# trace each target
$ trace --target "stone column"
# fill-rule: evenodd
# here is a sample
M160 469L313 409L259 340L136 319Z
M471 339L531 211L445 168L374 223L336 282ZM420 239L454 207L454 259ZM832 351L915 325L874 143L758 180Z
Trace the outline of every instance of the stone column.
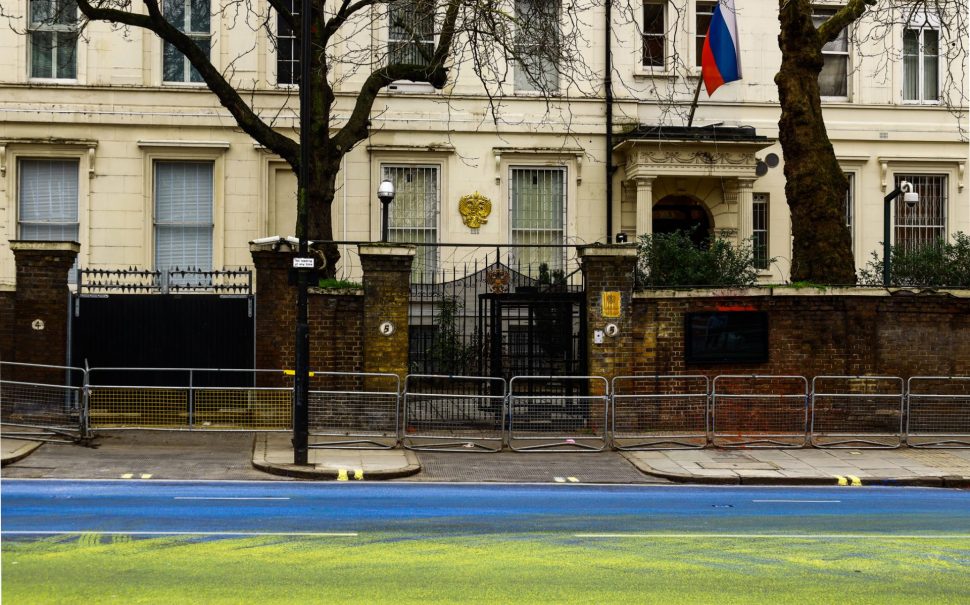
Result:
M602 376L610 380L617 375L625 375L631 372L634 351L633 340L632 298L634 286L634 273L637 257L636 245L595 245L578 247L584 279L586 299L587 334L586 334L588 373L593 376ZM600 394L598 384L593 383L591 393Z
M739 243L749 241L753 234L753 189L754 179L738 178L737 183L738 225L738 239Z
M28 241L16 240L9 243L14 254L16 266L16 284L14 322L13 330L15 362L63 366L68 362L68 325L70 309L70 291L68 287L68 274L80 250L78 242L58 241Z
M652 188L655 177L635 177L636 189L636 236L652 234L652 218L653 196Z
M358 247L363 274L364 304L363 336L364 372L397 373L402 379L408 373L409 339L409 302L411 266L415 255L415 247L410 245L378 244L363 244Z

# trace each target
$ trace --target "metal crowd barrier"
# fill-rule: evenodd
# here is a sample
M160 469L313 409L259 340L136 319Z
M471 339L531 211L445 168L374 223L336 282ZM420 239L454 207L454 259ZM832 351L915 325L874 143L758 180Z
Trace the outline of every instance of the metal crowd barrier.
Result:
M85 413L85 369L75 367L7 362L0 362L0 422L3 428L2 434L5 439L19 439L54 442L75 442L87 436Z
M711 420L711 444L718 447L777 448L801 448L808 444L809 401L808 380L801 376L773 375L720 375L714 379L712 389Z
M504 426L507 385L503 378L411 374L405 378L402 417L402 445L411 450L476 452L499 452L504 444Z
M812 414L810 432L811 445L821 448L888 449L900 447L904 441L905 386L903 378L883 376L818 376L812 379L811 406Z
M970 448L970 377L913 376L907 381L908 409L906 428L906 436L907 444L912 447L935 448Z
M644 376L623 376L614 378L612 382L612 407L610 415L613 447L620 450L651 450L704 448L709 440L709 417L710 379L702 375L648 375Z
M257 385L278 382L279 370L180 368L133 368L107 367L89 369L88 417L91 429L217 430L222 431L282 431L292 428L292 387L265 387Z
M355 449L389 449L395 447L399 442L400 378L397 374L388 373L312 372L310 378L310 389L308 401L310 448Z
M509 414L508 444L510 449L520 452L541 451L545 452L602 451L608 444L609 383L605 378L597 376L519 376L511 379L509 385L508 406ZM596 390L601 390L603 395L589 395Z

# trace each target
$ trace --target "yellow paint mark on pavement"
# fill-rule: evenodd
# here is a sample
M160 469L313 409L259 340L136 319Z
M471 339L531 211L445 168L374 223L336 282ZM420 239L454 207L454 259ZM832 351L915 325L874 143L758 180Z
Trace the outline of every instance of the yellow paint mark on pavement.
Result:
M130 479L134 477L133 473L126 473L121 475L121 478L126 479Z
M354 479L357 480L363 480L364 478L364 474L363 469L355 469L354 474Z
M149 474L143 473L140 475L141 479L150 479L152 476L152 474Z
M566 480L562 477L554 477L554 481L558 483L565 483Z
M862 483L859 477L851 475L847 476L850 481L851 481L851 485L854 486L862 486Z
M288 370L284 369L282 374L289 376L295 376L295 370ZM315 376L315 373L311 371L312 372L308 372L308 375L312 377Z
M848 480L843 476L836 476L837 478L837 484L840 486L847 486L848 484Z
M566 479L570 482L574 483L578 483L579 481L579 479L571 476Z
M339 469L338 472L337 480L340 481L347 481L348 479L348 473L346 469Z

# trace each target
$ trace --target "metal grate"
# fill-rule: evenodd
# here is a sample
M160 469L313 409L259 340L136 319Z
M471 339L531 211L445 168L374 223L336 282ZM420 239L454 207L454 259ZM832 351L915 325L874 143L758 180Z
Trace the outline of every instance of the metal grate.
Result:
M316 438L310 443L311 448L359 449L376 448L384 449L394 447L398 441L400 389L400 378L395 374L335 372L314 372L311 377L308 405L310 436Z
M711 440L713 445L721 447L804 447L808 441L809 403L807 379L799 376L733 375L720 375L713 380L711 412Z
M396 193L394 200L390 205L388 219L388 236L391 241L408 243L417 245L416 255L412 265L412 281L429 281L437 269L437 251L438 215L440 204L439 166L397 165L383 165L383 178L394 183Z
M865 376L860 377L840 376L816 376L812 382L811 444L816 447L845 448L895 448L901 446L903 441L904 381L897 377Z
M510 222L513 263L538 267L545 264L548 271L561 272L565 269L565 260L562 248L534 246L561 246L565 241L565 231L564 227L567 208L566 191L566 169L562 167L542 168L512 167L510 177Z
M911 377L908 383L907 444L913 447L970 447L970 377Z
M911 207L899 195L895 202L895 220L894 245L909 252L924 246L936 244L947 237L947 177L943 175L914 175L896 174L894 186L899 187L903 180L910 182L919 196L919 201Z
M611 429L614 447L623 450L673 449L697 448L704 447L708 440L708 417L710 382L706 376L694 375L657 375L653 376L630 376L614 378L612 390L612 411L610 415Z
M410 375L406 377L403 407L403 445L409 449L465 452L480 451L496 452L502 448L505 411L506 382L501 379L458 376L428 375Z
M607 445L607 433L609 385L605 378L586 376L515 376L509 383L509 429L508 444L513 451L555 452L602 451Z
M434 51L434 3L430 0L399 0L388 5L389 22L388 39L389 64L404 64L425 65L429 64Z
M0 362L0 421L6 427L19 427L17 432L9 434L5 432L5 436L28 435L23 429L36 429L42 433L28 433L42 437L58 435L75 440L85 435L83 411L84 407L83 398L84 370L79 368Z
M768 220L769 204L769 197L767 193L755 193L753 196L752 207L752 231L754 266L760 269L767 269L769 260L768 247L768 234L769 224Z

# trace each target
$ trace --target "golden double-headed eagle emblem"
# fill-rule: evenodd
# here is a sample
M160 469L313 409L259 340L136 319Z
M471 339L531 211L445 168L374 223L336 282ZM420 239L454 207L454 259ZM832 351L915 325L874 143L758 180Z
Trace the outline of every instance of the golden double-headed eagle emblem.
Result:
M465 225L470 228L474 229L478 228L483 224L487 223L487 218L490 214L492 209L492 204L490 200L482 194L475 192L475 193L462 196L459 200L459 212Z

